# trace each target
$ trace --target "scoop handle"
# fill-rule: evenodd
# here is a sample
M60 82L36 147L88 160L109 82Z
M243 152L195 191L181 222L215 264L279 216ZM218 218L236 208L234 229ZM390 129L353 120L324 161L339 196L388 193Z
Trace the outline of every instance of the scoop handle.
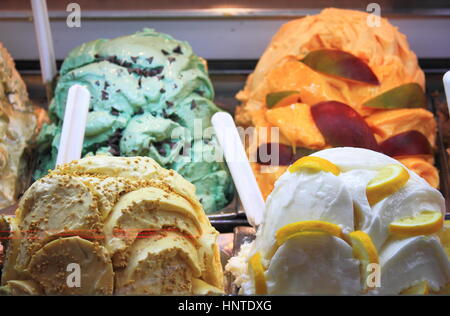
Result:
M448 71L444 74L443 79L444 87L447 100L447 104L450 114L450 71Z
M80 159L82 150L89 106L90 94L86 88L80 85L74 85L69 88L64 117L56 164L55 166L75 160Z
M239 134L233 119L231 115L225 112L220 112L213 115L211 121L213 126L219 143L222 149L229 169L233 179L248 220L251 225L255 227L261 224L263 216L263 211L265 207L265 203L252 170Z
M52 99L53 87L53 81L56 75L57 71L56 61L50 24L49 20L46 0L31 0L36 37L38 47L42 77L44 83L46 87L48 100Z

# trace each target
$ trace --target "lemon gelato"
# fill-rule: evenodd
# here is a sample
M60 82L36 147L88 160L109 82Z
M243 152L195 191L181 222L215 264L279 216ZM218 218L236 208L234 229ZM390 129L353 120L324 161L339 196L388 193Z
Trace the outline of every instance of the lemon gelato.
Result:
M230 260L226 268L234 277L241 294L398 294L424 281L431 292L438 292L450 283L450 263L445 251L445 240L439 238L444 230L443 219L445 212L444 199L439 191L430 186L426 181L396 160L380 153L365 149L343 147L323 150L298 160L279 178L267 200L263 222L257 231L256 238L252 243L244 245L238 255Z

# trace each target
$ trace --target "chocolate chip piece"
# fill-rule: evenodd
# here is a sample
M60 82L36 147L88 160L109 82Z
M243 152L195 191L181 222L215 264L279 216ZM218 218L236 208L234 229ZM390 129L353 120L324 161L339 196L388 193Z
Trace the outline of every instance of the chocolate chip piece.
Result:
M101 99L103 100L107 100L109 99L108 94L106 91L102 90L101 93Z
M196 100L192 100L191 102L190 109L192 110L196 108L197 106L196 102L194 101Z
M99 59L100 57L100 55L99 54L95 54L94 57L95 59Z
M174 84L174 89L177 89L178 87L178 85L176 84Z
M115 56L111 56L105 59L112 63L116 64L120 64L120 62L118 58L116 57L118 56L113 55Z
M137 62L138 57L131 57L131 59L134 63L138 63Z
M158 66L160 67L156 67L150 70L148 75L151 77L161 74L164 68L163 66Z
M157 77L159 80L163 80L165 77L166 76L162 75Z
M119 111L113 107L112 106L110 113L112 114L110 115L118 116L119 115Z
M108 144L110 148L109 151L112 155L117 156L121 155L120 154L120 145L119 145L122 134L123 129L117 129L114 133L108 140Z
M169 57L168 59L170 63L172 63L176 61L176 58L172 57Z
M200 90L195 90L194 92L201 96L204 96L204 92Z
M98 86L100 86L100 82L98 81L99 80L95 81L95 84Z
M110 86L108 82L106 81L105 80L104 86L104 90L105 90Z
M167 155L167 152L165 148L164 149L164 145L168 142L163 141L162 142L158 142L154 143L154 147L155 146L157 150L160 155L165 156Z
M173 53L182 54L183 54L181 48L179 44L177 47L173 49Z
M153 61L153 57L150 57L146 59L150 65Z
M144 112L142 108L138 108L140 109L135 113L138 115L145 113Z
M121 91L121 89L117 89L116 92L116 93L120 93Z
M166 56L170 54L165 50L164 49L160 51Z
M142 87L141 78L139 78L138 81L138 86L140 90Z
M121 64L121 66L122 66L126 68L128 68L132 66L132 63L125 61L124 60Z
M161 88L160 91L161 94L165 93L167 91L165 89Z
M173 106L174 105L173 102L167 101L166 100L166 104L169 108Z
M162 156L166 156L167 153L165 149L161 147L161 148L158 149L158 151Z

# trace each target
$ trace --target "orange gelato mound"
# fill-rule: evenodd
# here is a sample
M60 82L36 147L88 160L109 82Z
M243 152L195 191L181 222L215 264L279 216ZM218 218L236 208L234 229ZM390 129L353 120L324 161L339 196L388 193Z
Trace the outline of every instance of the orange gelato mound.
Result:
M436 122L432 113L424 109L398 109L394 110L387 110L376 113L366 118L367 122L374 132L378 142L383 141L392 136L408 131L415 130L420 132L425 135L432 146L435 146L436 132Z
M257 92L267 84L269 73L275 69L285 61L295 57L299 59L304 57L308 52L319 49L334 49L346 51L365 61L379 79L381 85L370 90L365 99L369 98L404 83L415 82L425 87L425 76L418 64L416 55L410 49L405 35L399 32L397 28L390 24L387 19L381 18L381 25L377 27L368 27L367 23L368 13L358 11L329 8L322 11L319 15L309 16L291 21L283 25L275 35L267 48L261 57L253 74L249 76L244 90L239 93L237 98L245 104L250 100L257 99ZM332 89L336 79L331 77L324 79L328 84L326 88L321 84L320 90L325 91ZM290 75L283 72L281 79ZM356 83L349 83L349 88L353 87ZM346 102L338 99L337 101Z
M311 115L310 108L319 102L328 101L339 101L350 106L361 115L372 130L378 143L400 133L414 130L423 134L434 148L436 133L436 124L432 113L422 108L403 108L388 110L363 106L365 102L387 91L407 83L418 83L424 90L425 84L425 76L418 64L417 56L410 49L405 35L399 32L397 28L389 23L387 19L381 18L379 27L369 27L367 23L369 16L367 12L329 8L316 15L294 20L284 24L274 36L259 61L254 72L248 77L245 87L236 96L241 103L236 112L236 121L240 126L279 127L279 142L291 146L317 150L330 147ZM325 50L337 50L352 54L366 64L379 80L379 85L369 84L327 74L317 71L301 61L310 51ZM407 159L405 164L420 175L436 188L439 182L438 173L434 166L421 157ZM261 172L257 162L251 163L264 197L268 195L272 189L278 173ZM286 100L275 106L266 106L266 95L284 91L298 91L299 97L291 104L285 104ZM254 156L263 138L257 136L247 147L248 154Z
M439 175L437 169L433 165L433 164L429 162L425 159L420 157L403 157L397 159L409 169L413 171L426 180L432 187L437 188L439 185Z
M266 112L266 120L273 126L279 127L282 134L286 136L290 143L296 146L317 149L323 148L325 145L325 140L313 120L309 105L302 103L297 103L289 106L272 109Z

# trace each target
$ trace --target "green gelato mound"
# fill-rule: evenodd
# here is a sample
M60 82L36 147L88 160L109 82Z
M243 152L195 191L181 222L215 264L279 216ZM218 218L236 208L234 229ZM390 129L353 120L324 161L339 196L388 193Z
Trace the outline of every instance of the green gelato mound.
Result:
M139 33L110 40L100 39L85 43L71 51L62 66L54 97L49 108L51 123L44 125L38 137L39 152L38 166L33 177L38 179L54 168L58 149L68 90L74 84L84 85L90 92L91 97L82 155L108 154L118 156L147 156L153 158L164 167L175 170L196 185L197 194L207 213L218 211L229 203L233 196L233 187L230 175L223 160L210 123L212 115L221 110L213 103L214 93L204 60L195 55L187 42L176 40L169 35L158 33L151 29L145 29ZM209 159L213 156L219 159Z

